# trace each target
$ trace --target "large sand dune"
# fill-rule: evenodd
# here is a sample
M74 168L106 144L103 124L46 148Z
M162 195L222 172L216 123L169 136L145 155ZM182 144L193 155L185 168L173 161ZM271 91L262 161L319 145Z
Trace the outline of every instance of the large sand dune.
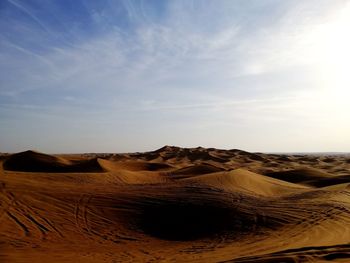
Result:
M350 156L284 155L253 153L237 150L225 150L198 148L183 148L166 146L153 152L125 154L49 155L30 151L1 157L0 165L0 262L311 262L350 262Z

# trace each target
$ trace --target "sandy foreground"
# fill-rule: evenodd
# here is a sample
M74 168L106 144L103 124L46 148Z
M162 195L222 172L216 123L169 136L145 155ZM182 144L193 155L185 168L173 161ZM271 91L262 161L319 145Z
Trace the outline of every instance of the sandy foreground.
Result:
M118 154L49 155L31 151L10 155L2 155L0 162L0 262L203 262L350 262L350 155L286 155L251 153L239 150L222 150L210 148L182 148L166 146L158 150L144 153Z

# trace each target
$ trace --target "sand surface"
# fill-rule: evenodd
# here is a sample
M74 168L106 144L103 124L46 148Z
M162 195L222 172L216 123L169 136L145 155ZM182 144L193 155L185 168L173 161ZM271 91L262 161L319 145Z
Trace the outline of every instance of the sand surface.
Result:
M182 148L166 146L158 150L144 153L117 154L48 155L31 151L1 156L0 163L0 262L229 262L350 262L350 155L286 155L251 153L239 150L222 150L210 148Z

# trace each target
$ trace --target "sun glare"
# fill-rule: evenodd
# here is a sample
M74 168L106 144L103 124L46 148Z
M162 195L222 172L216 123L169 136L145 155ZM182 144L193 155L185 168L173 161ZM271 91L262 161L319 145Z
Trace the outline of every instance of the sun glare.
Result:
M349 32L350 26L350 3L346 7L339 11L332 21L322 25L320 30L316 34L316 49L312 52L315 52L316 60L318 64L317 67L319 70L322 85L325 90L327 95L333 98L338 102L346 102L344 101L350 97L350 76L349 72L350 66L350 36Z

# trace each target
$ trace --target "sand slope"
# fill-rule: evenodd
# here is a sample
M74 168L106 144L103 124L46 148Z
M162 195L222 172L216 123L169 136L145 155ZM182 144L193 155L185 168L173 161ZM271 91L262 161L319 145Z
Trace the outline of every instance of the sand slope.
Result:
M67 155L53 156L30 151L3 157L0 161L0 262L311 262L350 262L350 165L348 156L271 155L232 150L205 149L200 147L188 149L166 146L158 150L146 153L116 154L102 154L74 156Z

